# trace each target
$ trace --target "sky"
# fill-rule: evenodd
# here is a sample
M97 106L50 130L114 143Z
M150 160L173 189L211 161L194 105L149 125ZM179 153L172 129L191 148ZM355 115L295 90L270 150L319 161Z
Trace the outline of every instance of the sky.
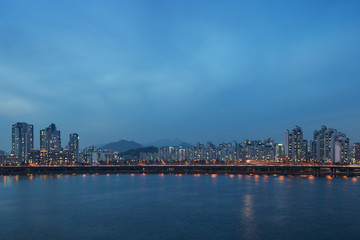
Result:
M0 0L0 149L11 151L11 125L17 122L27 122L34 125L35 147L39 146L39 131L54 122L61 131L63 145L67 144L69 133L77 132L80 137L80 147L126 139L144 143L163 138L178 138L193 143L211 140L216 143L236 140L273 138L280 143L284 143L284 131L298 125L303 128L305 138L311 139L313 131L325 125L346 133L352 142L360 141L360 13L360 1L291 1L285 0L231 1L193 0L171 1L166 0L92 1L46 0L42 1L12 0Z

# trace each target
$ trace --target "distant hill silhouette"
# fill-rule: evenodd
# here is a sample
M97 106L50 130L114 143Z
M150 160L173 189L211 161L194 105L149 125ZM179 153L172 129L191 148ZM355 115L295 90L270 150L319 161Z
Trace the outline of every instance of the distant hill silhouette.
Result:
M124 152L119 153L120 156L128 155L135 156L139 157L140 155L140 153L153 153L158 152L158 148L151 146L149 147L145 147L136 149L132 149Z
M193 147L193 145L182 140L178 139L161 139L153 141L151 143L145 144L143 145L159 147L176 146L181 146L185 148L189 148Z
M117 142L112 142L102 146L101 148L104 149L114 152L125 152L129 150L142 148L143 146L140 144L133 141L121 140Z

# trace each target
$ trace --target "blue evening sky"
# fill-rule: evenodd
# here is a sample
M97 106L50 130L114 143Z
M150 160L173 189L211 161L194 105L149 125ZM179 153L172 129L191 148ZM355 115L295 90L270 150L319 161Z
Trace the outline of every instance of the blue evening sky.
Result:
M324 124L342 131L348 135L352 142L360 141L360 1L275 1L229 1L193 0L171 1L167 0L85 1L48 0L44 1L12 0L0 0L0 148L10 152L11 140L11 124L22 121L34 124L36 148L39 144L39 130L54 122L61 131L63 143L67 143L69 133L76 132L80 135L81 147L118 140L124 138L142 143L162 138L178 138L191 142L211 140L217 142L236 140L274 138L278 142L284 142L284 131L296 125L303 127L306 138L310 139L314 130Z

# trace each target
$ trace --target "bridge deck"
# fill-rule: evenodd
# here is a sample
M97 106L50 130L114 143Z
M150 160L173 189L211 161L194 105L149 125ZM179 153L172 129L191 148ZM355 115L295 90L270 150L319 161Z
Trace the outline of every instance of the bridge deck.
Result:
M101 166L6 166L0 167L0 175L15 175L38 174L92 174L97 173L101 174L132 173L154 173L175 174L179 173L190 174L252 174L302 175L324 176L328 175L333 176L360 176L360 166L350 165L226 165L149 165L105 165Z

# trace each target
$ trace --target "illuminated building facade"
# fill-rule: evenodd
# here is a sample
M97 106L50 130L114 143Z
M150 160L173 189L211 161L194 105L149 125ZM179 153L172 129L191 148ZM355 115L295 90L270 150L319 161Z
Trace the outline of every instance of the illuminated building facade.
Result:
M23 161L27 162L27 158L30 151L34 146L33 137L33 125L28 124L23 122L19 122L13 125L12 126L12 149L11 153L15 156L20 158Z
M354 159L355 163L360 163L360 143L356 143L353 145L354 149Z
M71 165L75 164L76 160L76 156L75 152L70 151L66 149L63 151L56 151L54 150L48 151L45 149L38 150L34 149L32 149L29 154L29 159L28 157L29 164L36 165L46 166L59 165Z
M337 131L336 129L328 128L322 125L321 130L314 131L314 137L312 149L312 154L315 161L319 163L332 163L330 164L339 163L350 163L349 141L349 137L348 139L345 134Z
M307 161L307 141L303 140L303 132L300 126L295 126L291 131L287 130L285 132L285 153L287 158L293 162L296 162Z
M56 151L60 151L62 150L61 146L61 142L60 131L56 129L56 126L53 122L49 127L40 131L40 149L44 149L48 151L54 150Z
M76 162L79 162L79 135L76 133L72 133L74 134L70 134L69 139L68 147L69 151L74 152L76 155Z
M275 161L278 162L283 162L285 159L285 152L284 145L282 144L276 144L275 157Z

